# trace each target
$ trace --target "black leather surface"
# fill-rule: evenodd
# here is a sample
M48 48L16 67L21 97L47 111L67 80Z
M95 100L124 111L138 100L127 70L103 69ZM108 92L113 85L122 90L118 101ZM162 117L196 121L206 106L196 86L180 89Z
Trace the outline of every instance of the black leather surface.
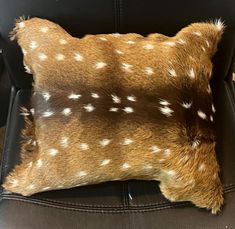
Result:
M4 126L6 123L7 116L8 112L8 106L9 102L11 85L10 84L9 79L6 68L4 67L4 63L1 51L1 45L0 47L0 127Z
M97 229L110 228L131 228L136 229L155 228L175 228L179 229L216 228L231 228L235 223L235 218L233 214L235 207L235 144L234 140L235 132L235 112L230 90L226 81L221 81L219 85L214 85L214 90L215 103L217 111L216 119L218 138L217 151L219 163L221 164L221 175L225 190L226 203L222 211L218 216L214 216L204 209L199 209L187 202L177 203L171 203L164 198L159 192L158 183L154 181L141 181L133 180L121 182L109 182L97 185L93 185L64 190L47 192L36 194L30 197L23 197L19 195L8 193L2 190L0 206L0 228L8 229L47 228L53 229L62 228L93 228ZM23 105L28 106L31 93L30 90L20 90L16 95L13 105L12 111L7 130L7 139L4 152L2 171L2 181L7 174L19 161L19 152L20 132L24 124L23 118L19 113L19 107Z

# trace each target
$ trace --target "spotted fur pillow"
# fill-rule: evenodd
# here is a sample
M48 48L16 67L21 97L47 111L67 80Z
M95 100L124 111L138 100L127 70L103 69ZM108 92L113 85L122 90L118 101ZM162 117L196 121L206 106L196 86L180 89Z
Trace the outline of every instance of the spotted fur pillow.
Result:
M199 207L210 209L215 213L220 210L223 200L223 189L218 175L219 167L216 160L213 121L214 108L209 83L212 72L211 58L215 53L224 28L220 21L204 23L194 23L178 32L173 38L156 33L144 37L138 34L113 34L87 35L80 39L72 37L58 25L47 20L33 18L18 21L12 35L18 42L24 55L24 61L27 72L33 74L34 82L34 93L32 97L32 121L27 116L31 112L24 110L26 126L23 132L24 142L21 147L21 161L7 177L3 186L9 191L27 196L47 190L64 189L83 185L115 180L140 179L160 181L160 188L164 196L172 201L190 201Z

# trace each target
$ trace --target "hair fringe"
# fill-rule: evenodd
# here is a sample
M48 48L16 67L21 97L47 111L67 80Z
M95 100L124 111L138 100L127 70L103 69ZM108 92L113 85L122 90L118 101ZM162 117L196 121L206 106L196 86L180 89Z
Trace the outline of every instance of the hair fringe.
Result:
M30 116L24 116L25 127L21 130L21 135L22 139L20 143L21 150L21 154L20 157L22 161L28 160L32 158L33 154L33 152L37 151L37 144L33 144L36 142L35 133L35 127L34 120L31 120ZM21 107L21 110L25 112L27 110L28 112L28 109L24 107Z
M221 19L223 18L216 18L214 19L209 19L207 22L215 26L219 31L224 32L224 31L226 27L225 22Z
M17 35L21 27L20 24L21 26L23 22L31 18L29 16L25 17L24 15L20 16L19 18L15 19L15 25L13 29L9 34L9 37L11 41L17 40Z

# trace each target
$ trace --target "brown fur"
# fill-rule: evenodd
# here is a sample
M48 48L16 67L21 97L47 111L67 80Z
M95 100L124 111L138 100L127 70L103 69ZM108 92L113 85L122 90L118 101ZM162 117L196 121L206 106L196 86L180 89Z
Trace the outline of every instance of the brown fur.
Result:
M17 21L12 37L17 40L24 52L24 63L33 74L35 93L32 98L32 105L35 109L34 122L26 118L26 126L23 133L24 142L21 147L22 155L21 164L16 166L6 179L4 186L7 190L27 196L41 191L65 188L114 180L140 179L151 180L159 180L162 193L168 199L174 201L192 201L196 206L210 209L214 213L218 212L223 202L223 189L218 175L219 171L214 148L215 142L213 119L212 98L209 88L212 66L211 59L215 52L223 31L223 25L219 23L195 23L183 29L172 38L159 34L151 34L146 37L133 33L122 35L112 34L88 35L81 39L73 38L59 26L47 20L33 18L28 20ZM72 93L83 95L75 100L67 98ZM89 112L83 107L91 103L95 109ZM101 147L100 140L109 139L109 144ZM185 108L182 103L192 101L191 107ZM116 95L122 100L117 103L111 95ZM70 108L66 116L61 113L64 108ZM55 112L47 117L42 116L48 111ZM126 138L133 140L128 144L123 144ZM110 107L118 108L117 112L109 111ZM90 93L97 93L99 98L92 97ZM63 137L67 138L68 142L60 143ZM128 101L127 96L135 95ZM161 107L165 109L166 113L160 111ZM74 57L78 51L81 56ZM197 114L200 109L202 117ZM59 151L49 151L53 148ZM44 94L49 91L50 96ZM80 148L83 143L87 144Z

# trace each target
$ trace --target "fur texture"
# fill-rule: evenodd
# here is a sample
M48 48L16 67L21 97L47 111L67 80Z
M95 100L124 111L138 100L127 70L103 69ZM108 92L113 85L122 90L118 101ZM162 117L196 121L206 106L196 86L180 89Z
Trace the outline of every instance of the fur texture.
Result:
M164 196L172 201L190 201L199 207L211 209L213 214L219 211L223 201L223 191L219 176L219 167L216 160L213 115L215 111L212 100L209 82L212 71L211 59L215 52L224 28L220 21L204 23L194 23L178 32L173 38L155 33L144 37L138 34L111 34L87 35L81 39L72 37L58 25L47 20L34 18L17 21L16 26L11 35L12 38L17 40L23 52L26 71L34 76L34 93L32 97L32 111L23 110L22 114L26 116L26 126L23 132L24 141L21 148L21 161L8 176L3 185L6 190L27 196L42 191L66 188L115 180L140 179L160 181L160 188ZM29 120L28 116L33 116L33 121Z

